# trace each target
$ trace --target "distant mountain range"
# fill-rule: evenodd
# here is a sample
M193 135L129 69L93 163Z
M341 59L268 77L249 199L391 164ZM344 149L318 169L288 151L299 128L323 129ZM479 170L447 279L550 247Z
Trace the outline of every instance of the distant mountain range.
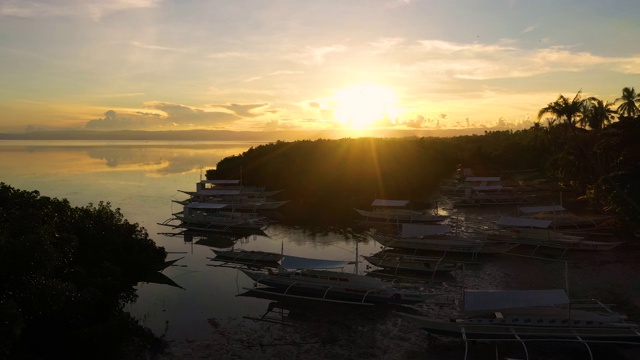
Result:
M416 130L385 130L369 131L363 135L362 131L351 133L341 130L305 131L243 131L209 130L154 131L133 130L111 131L94 131L88 130L66 131L39 131L19 133L0 133L0 140L162 140L185 141L259 141L268 142L281 140L290 141L307 139L314 140L319 138L334 139L365 136L370 137L405 137L409 136L426 137L446 137L477 134L482 134L486 131L507 130L496 128L469 128L464 129Z

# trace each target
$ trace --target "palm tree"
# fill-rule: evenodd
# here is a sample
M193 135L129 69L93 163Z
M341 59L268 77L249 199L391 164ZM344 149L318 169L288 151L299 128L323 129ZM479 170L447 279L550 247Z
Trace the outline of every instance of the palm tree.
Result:
M580 116L582 108L581 89L572 100L570 100L562 95L559 95L556 101L549 103L546 107L541 109L538 114L539 121L545 114L550 114L554 115L556 119L560 120L564 119L565 123L571 127L575 127Z
M610 124L615 118L616 111L612 108L614 104L609 101L605 102L594 97L590 97L583 102L582 113L582 117L579 122L583 126L587 126L594 130L600 130L605 126Z
M636 103L640 103L640 94L636 93L634 88L625 87L622 91L622 96L614 101L617 102L623 102L618 106L617 110L620 115L627 117L632 118L640 114L640 109Z

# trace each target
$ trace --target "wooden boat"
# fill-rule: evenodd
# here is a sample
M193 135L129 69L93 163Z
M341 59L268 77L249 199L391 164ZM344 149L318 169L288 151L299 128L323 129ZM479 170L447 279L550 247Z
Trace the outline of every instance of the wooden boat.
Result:
M362 275L334 270L345 266L350 262L313 259L285 256L277 273L268 268L266 272L246 269L239 269L255 282L254 287L245 289L293 298L299 298L330 302L357 304L361 305L386 304L419 304L442 294L430 292L419 288L414 289L398 288L389 283L379 279Z
M502 241L513 243L524 244L539 247L555 248L569 250L602 251L612 249L624 243L623 241L601 241L587 240L584 236L572 234L570 234L549 228L551 221L538 219L520 218L501 216L497 223L500 228L494 231L488 232L488 239L495 241Z
M454 200L453 205L457 207L468 206L510 205L517 205L529 203L535 198L531 195L525 195L517 191L511 187L505 187L501 185L483 185L477 186L469 187L463 197L459 197Z
M576 229L581 230L605 228L610 226L615 220L615 216L605 215L600 215L582 216L568 212L562 205L544 205L538 206L517 207L519 217L551 221L550 228L555 229Z
M568 342L583 343L589 350L589 343L640 344L640 325L627 321L624 315L615 313L598 301L582 302L571 302L563 289L550 290L525 290L493 291L465 290L463 297L463 309L459 316L452 319L436 319L418 315L404 314L400 315L428 333L441 336L461 338L465 343L465 359L468 355L468 341L500 342L513 341L521 343L527 353L526 343L531 342Z
M181 228L193 230L227 232L234 229L265 229L270 223L269 219L256 213L249 213L227 210L228 205L224 204L207 203L191 202L184 206L183 211L173 214L174 217L158 224L175 228Z
M282 192L282 190L267 191L264 187L249 186L241 185L241 180L202 180L196 184L196 191L188 191L178 190L191 196L232 196L241 195L247 197L263 198L270 197Z
M429 225L403 224L401 233L397 235L372 234L369 236L385 247L418 250L426 250L448 252L471 253L475 254L484 253L504 253L514 248L518 244L512 244L501 242L487 241L486 236L463 236L450 233L450 226L444 225Z
M259 264L272 264L276 265L282 259L283 255L279 253L260 251L252 251L239 249L233 250L225 250L211 249L215 253L216 257L213 260L224 262L230 262L248 265Z
M221 204L226 204L228 209L235 210L274 210L289 202L288 200L282 201L270 200L271 197L281 192L282 190L267 191L264 187L246 186L240 184L240 180L202 180L196 184L196 191L190 191L178 190L190 196L187 200L174 200L174 202L184 205L194 202Z
M501 177L495 176L473 176L472 172L469 168L465 174L461 174L452 184L448 184L441 186L441 190L446 194L455 196L466 195L470 195L473 187L485 187L502 186L502 181Z
M353 209L365 218L365 222L403 223L410 223L421 222L423 223L438 222L442 221L448 218L448 216L430 212L413 210L408 208L410 201L408 200L392 200L376 199L371 204L372 210Z
M448 252L486 254L495 254L506 253L514 248L519 244L513 244L482 239L478 238L468 238L445 235L428 238L402 238L375 234L370 236L379 243L387 247L406 249L424 250Z
M373 265L379 267L396 272L399 271L407 271L425 273L443 273L450 272L460 267L459 264L451 261L445 261L439 257L434 257L402 254L396 253L382 252L371 256L361 256L366 260Z

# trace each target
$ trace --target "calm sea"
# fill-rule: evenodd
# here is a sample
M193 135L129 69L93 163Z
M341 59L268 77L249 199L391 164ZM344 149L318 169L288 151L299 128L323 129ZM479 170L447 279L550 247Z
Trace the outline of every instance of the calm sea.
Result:
M179 286L144 283L137 284L139 299L126 309L158 335L173 341L174 350L186 357L221 358L281 358L285 355L300 358L340 358L395 359L412 358L435 359L459 358L461 346L453 347L457 352L436 347L427 350L424 333L403 322L388 309L368 310L364 313L338 307L326 308L302 303L284 304L272 300L240 295L253 283L236 269L214 266L212 247L163 234L172 230L159 224L181 209L173 200L182 200L187 196L178 190L194 190L197 182L224 157L239 154L260 143L240 142L75 141L0 141L0 180L20 190L37 190L44 196L68 199L74 207L104 201L121 210L125 218L146 228L151 238L169 252L168 260L181 258L176 264L164 270L164 274ZM563 288L570 284L571 294L640 303L640 283L634 280L640 270L633 251L571 257L569 262L539 260L508 256L486 259L436 281L421 284L446 294L436 302L420 307L421 312L441 317L449 316L463 288L487 289L512 288ZM312 232L301 227L289 227L275 224L265 230L266 236L250 236L237 241L234 246L250 250L282 251L289 255L340 260L355 260L358 254L371 254L380 250L379 245L367 238L358 242L343 229ZM452 221L460 223L474 223L486 227L507 209L443 209L450 212ZM360 273L371 269L362 262L357 266ZM214 239L215 245L222 247L229 245ZM300 356L313 351L317 356Z
M163 272L182 288L164 285L141 283L138 287L139 300L128 309L155 332L171 339L206 337L212 328L208 319L228 319L262 315L270 302L263 299L236 296L253 283L235 269L211 267L212 247L184 241L183 237L168 236L163 234L177 231L159 224L181 209L173 200L183 200L188 196L177 190L194 190L197 182L224 157L239 154L261 143L245 142L79 141L0 141L0 157L1 181L21 190L38 190L42 196L68 199L73 206L81 206L102 201L110 202L113 208L120 208L125 218L144 227L155 242L169 252L168 260L183 258ZM266 230L267 236L252 236L238 240L234 246L247 249L279 252L283 249L290 255L341 260L356 260L356 243L344 235L328 232L319 234L297 229L274 225ZM367 254L375 251L375 243L359 243L359 250ZM217 243L222 248L230 243L222 241Z

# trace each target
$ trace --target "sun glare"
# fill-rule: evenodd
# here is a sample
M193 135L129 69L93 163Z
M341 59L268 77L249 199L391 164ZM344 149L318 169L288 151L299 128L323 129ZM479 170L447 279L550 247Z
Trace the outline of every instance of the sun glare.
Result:
M335 114L338 121L352 129L365 129L384 119L393 119L396 114L395 104L396 100L395 96L392 91L384 87L372 84L357 84L337 91Z

